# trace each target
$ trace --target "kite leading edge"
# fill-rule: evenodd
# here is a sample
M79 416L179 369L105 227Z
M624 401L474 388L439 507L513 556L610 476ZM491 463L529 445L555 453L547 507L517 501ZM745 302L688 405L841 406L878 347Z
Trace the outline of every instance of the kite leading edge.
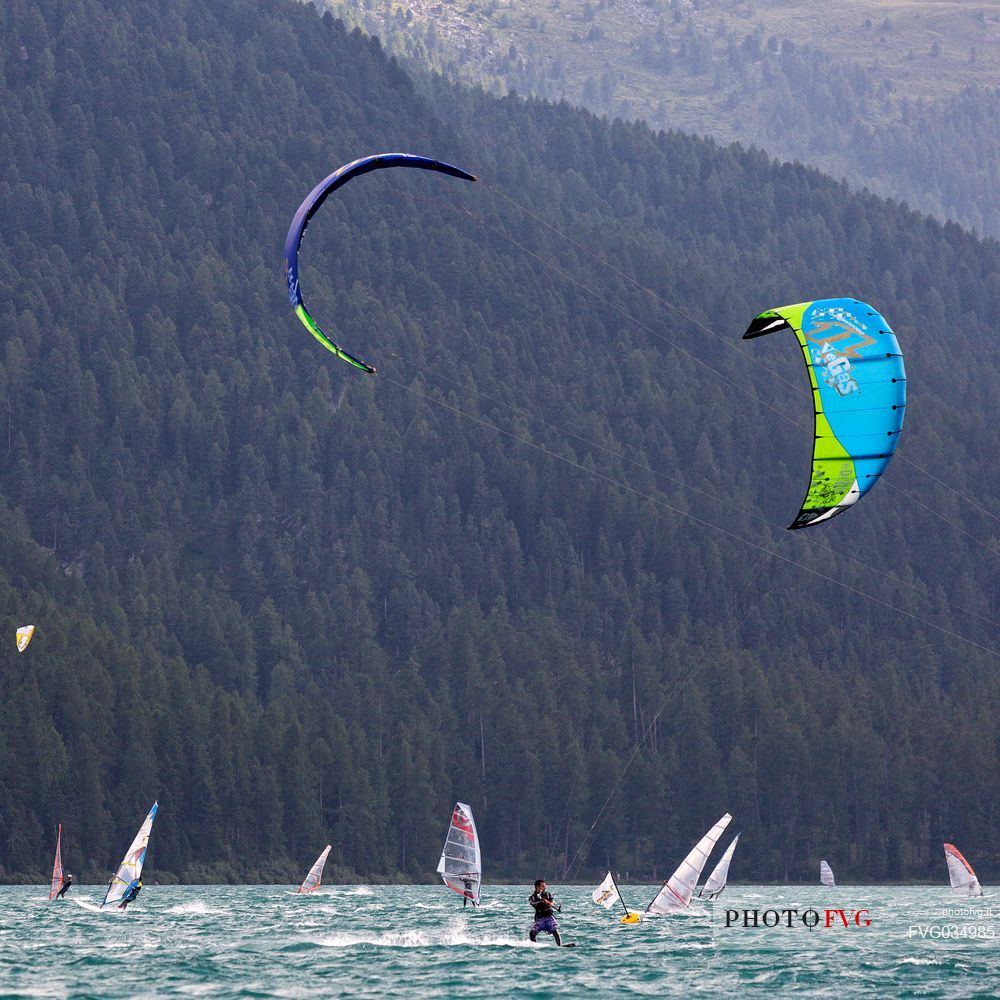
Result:
M349 353L328 337L309 313L300 290L298 267L298 252L306 229L311 219L329 195L357 176L376 170L394 167L408 167L436 171L473 182L478 178L460 168L444 162L417 155L400 153L388 153L363 157L339 168L319 183L303 201L292 220L285 243L285 268L289 300L297 316L312 336L336 356L367 373L374 374L376 369Z

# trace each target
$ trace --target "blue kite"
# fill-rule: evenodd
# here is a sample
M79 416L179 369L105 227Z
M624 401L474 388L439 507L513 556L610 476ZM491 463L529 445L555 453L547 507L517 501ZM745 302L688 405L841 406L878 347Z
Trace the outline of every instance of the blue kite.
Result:
M309 332L325 347L341 359L369 374L374 374L376 369L347 352L327 336L314 320L305 305L299 285L298 254L304 233L311 219L329 195L356 177L375 170L397 167L407 167L435 171L473 182L477 180L475 176L457 167L444 162L416 155L400 153L387 153L364 157L342 166L319 183L302 202L293 219L285 242L285 268L289 300L296 314Z

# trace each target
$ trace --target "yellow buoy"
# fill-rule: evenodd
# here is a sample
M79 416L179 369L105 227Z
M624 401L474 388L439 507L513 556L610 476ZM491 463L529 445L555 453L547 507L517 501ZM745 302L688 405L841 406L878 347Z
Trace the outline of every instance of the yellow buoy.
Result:
M641 920L641 914L637 912L630 912L619 920L621 924L638 924Z

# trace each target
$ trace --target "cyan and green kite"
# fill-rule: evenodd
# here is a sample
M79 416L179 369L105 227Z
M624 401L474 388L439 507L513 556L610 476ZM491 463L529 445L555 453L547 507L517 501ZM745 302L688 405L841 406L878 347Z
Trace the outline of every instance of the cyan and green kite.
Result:
M899 441L906 401L906 376L898 341L884 318L870 306L851 297L811 301L765 311L754 318L744 336L744 340L783 330L793 330L801 346L813 393L815 420L815 434L811 480L802 508L789 528L796 529L827 521L856 503L870 490L888 465Z

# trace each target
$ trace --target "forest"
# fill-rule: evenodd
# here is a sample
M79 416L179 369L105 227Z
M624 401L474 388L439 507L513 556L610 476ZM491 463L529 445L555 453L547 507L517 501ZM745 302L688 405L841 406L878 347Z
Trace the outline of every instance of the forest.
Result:
M998 754L996 372L990 364L1000 290L1000 245L762 153L593 115L562 102L496 96L442 80L420 88L378 42L294 0L9 0L0 7L0 738L0 880L43 880L60 822L67 869L103 882L155 798L161 803L146 870L159 881L296 881L327 842L332 880L430 880L455 799L473 806L483 844L485 880L598 878L608 868L662 879L724 810L742 832L735 881L813 881L820 856L847 882L944 881L941 841L956 842L986 884L1000 875ZM814 530L786 532L805 486L812 422L801 355L792 339L739 340L751 317L765 308L831 295L857 295L889 317L906 355L909 403L900 449L886 477L858 508ZM321 349L289 308L280 254L291 217L312 185L342 163L381 150L431 154L476 173L477 185L408 170L359 177L322 207L303 245L303 287L318 322L380 371L367 377ZM31 621L38 629L26 653L15 652L14 628Z

